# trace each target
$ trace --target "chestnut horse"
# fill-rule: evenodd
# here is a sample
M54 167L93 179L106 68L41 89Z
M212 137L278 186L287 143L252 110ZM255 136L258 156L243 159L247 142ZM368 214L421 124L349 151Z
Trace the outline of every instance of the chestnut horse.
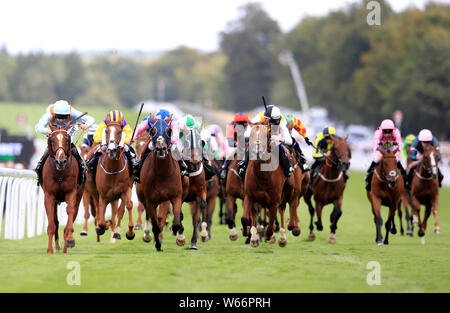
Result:
M90 193L86 187L85 187L83 194L83 198L82 198L84 209L84 223L82 231L80 233L81 236L88 236L88 222L91 215L95 218L96 212L94 197ZM93 145L93 147L85 146L80 147L81 152L80 155L83 160L87 160L90 151L96 149L98 145ZM86 186L89 184L92 179L92 176L89 171L86 174Z
M186 141L188 144L189 148L186 147L183 153L188 168L189 178L189 188L186 197L182 200L189 203L192 217L193 229L193 234L191 240L190 249L197 250L198 227L200 219L200 214L202 214L201 233L201 240L204 242L209 240L208 233L206 230L207 227L205 210L207 206L207 182L205 176L205 171L203 167L202 155L203 149L201 141L200 132L195 129L191 129L186 136ZM182 234L184 229L182 229L180 234Z
M71 248L75 247L75 240L73 236L73 224L76 218L84 189L84 183L77 186L79 171L79 167L77 162L71 152L72 145L70 136L67 129L71 126L69 122L65 127L55 127L49 122L51 133L48 137L48 149L49 157L44 164L42 177L43 181L42 187L44 192L44 201L48 222L47 232L48 236L48 244L47 253L53 253L52 240L55 235L55 246L56 250L60 250L58 230L59 224L57 213L57 207L59 203L66 202L67 206L66 210L68 215L67 225L64 229L64 246L63 253L67 253L67 248Z
M172 231L176 234L183 226L181 222L181 210L183 191L182 181L179 166L172 155L171 144L170 140L172 131L169 125L172 115L163 120L163 119L156 120L151 114L150 118L154 127L149 131L154 148L149 154L142 165L140 183L136 187L138 197L144 206L146 213L146 226L144 232L149 234L148 223L150 218L155 241L155 247L158 251L162 251L161 247L162 243L160 233L162 232L162 228L158 222L157 213L157 206L169 200L173 206L174 214L174 219L172 227ZM177 244L179 244L180 238L177 238Z
M122 130L121 121L115 122L109 121L109 115L106 121L106 127L103 131L104 144L107 144L107 149L100 157L97 166L95 181L98 194L98 211L96 217L96 231L98 236L102 236L107 228L105 217L106 206L115 201L121 199L121 203L118 209L117 214L118 221L116 226L114 209L112 213L112 222L111 229L113 233L112 243L116 239L120 239L120 224L123 217L126 205L129 219L128 230L126 233L126 238L131 241L135 237L132 213L133 203L131 197L134 179L129 174L129 163L123 152L124 148L125 134Z
M282 198L283 187L286 181L282 166L279 161L278 146L277 142L271 142L270 132L268 130L268 123L250 123L251 130L249 142L249 150L250 156L254 155L257 158L250 157L244 181L244 210L241 220L243 228L243 236L250 236L250 245L256 248L259 244L259 238L256 227L257 219L260 210L257 204L269 209L269 223L265 232L265 240L270 241L274 232L274 223ZM252 229L249 230L250 224Z
M376 227L376 244L378 245L389 244L389 232L396 234L396 229L394 221L395 214L395 210L399 207L401 199L404 193L404 183L403 178L397 167L396 154L398 151L398 146L394 151L378 148L382 156L378 164L374 169L374 174L371 183L371 190L367 192L367 197L371 203L374 220ZM389 207L389 211L388 218L385 224L385 228L386 232L384 241L382 241L381 227L383 222L381 215L381 206L383 205Z
M309 240L315 240L315 236L313 223L314 211L316 212L317 216L316 226L319 231L323 231L322 216L322 210L324 206L333 203L334 207L330 217L330 231L329 243L336 244L336 231L338 221L342 214L342 209L343 195L346 184L343 176L343 171L348 170L350 165L351 151L347 143L348 136L343 139L334 136L330 136L333 142L332 148L326 153L326 164L320 170L317 176L310 186L308 191L305 196L305 201L308 205L310 216L311 216L309 230L310 228ZM314 195L315 205L315 210L312 204L311 199Z
M136 140L136 149L135 147L136 155L136 160L140 160L146 151L150 152L147 149L151 139L149 132L143 132ZM135 226L135 230L141 230L142 228L142 214L145 210L144 206L139 200L137 209L138 213L138 216L137 221Z
M411 186L411 199L413 210L413 218L415 226L419 226L418 234L423 245L425 242L425 233L427 225L427 221L432 211L435 221L435 225L434 232L439 235L440 229L438 218L439 188L438 177L438 167L436 146L430 146L424 149L421 162L417 169L410 169L414 171ZM425 205L425 212L423 222L420 217L420 211L421 205Z

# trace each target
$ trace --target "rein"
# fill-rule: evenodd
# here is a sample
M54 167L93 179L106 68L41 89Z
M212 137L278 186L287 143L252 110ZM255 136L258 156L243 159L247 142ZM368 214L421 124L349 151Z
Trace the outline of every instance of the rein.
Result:
M122 173L125 169L127 165L127 159L125 155L124 156L124 166L120 171L114 172L110 172L105 169L104 164L105 160L107 156L105 155L103 155L103 161L100 157L100 165L102 169L106 174L110 175L114 175ZM119 158L120 159L123 153L123 150Z

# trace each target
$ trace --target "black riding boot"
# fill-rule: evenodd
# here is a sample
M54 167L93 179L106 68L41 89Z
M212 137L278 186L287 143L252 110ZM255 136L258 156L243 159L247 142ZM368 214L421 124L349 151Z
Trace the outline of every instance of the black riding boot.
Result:
M444 177L439 168L438 169L438 177L439 187L442 187L442 182Z
M406 176L405 185L406 188L409 189L411 188L411 184L413 176L414 170L414 168L411 168L408 172Z
M367 171L365 178L366 184L366 190L369 191L370 191L371 187L371 182L373 174L374 169L377 164L375 161L372 161L372 162L368 170Z
M72 154L75 158L77 161L79 166L79 170L78 185L79 185L83 184L86 180L86 169L87 171L85 164L80 155L77 149L74 144L72 144L72 148L71 150Z
M226 179L227 174L229 165L230 165L231 161L232 160L225 160L221 168L220 177L220 179Z
M189 174L187 170L188 168L186 164L183 159L179 159L181 160L178 160L179 168L180 166L180 171L182 176L189 176Z
M290 177L290 176L292 173L293 169L290 163L290 161L284 150L284 146L283 148L280 144L280 151L279 153L281 164L283 168L285 177Z
M95 179L96 170L98 161L100 156L102 155L102 152L99 148L91 157L87 162L87 165L93 175L94 179Z
M325 158L317 158L319 159L315 159L314 163L312 165L310 170L311 172L311 176L310 183L312 183L314 179L317 175L318 172L325 162Z
M205 178L206 180L210 180L216 173L214 169L209 160L208 160L203 156L202 160L204 169L205 169Z
M140 182L139 178L136 174L136 170L138 166L135 156L132 152L131 149L128 149L128 152L125 148L124 153L129 162L129 172L130 176L134 175L135 176L134 179L136 182Z
M38 186L42 185L43 180L42 179L42 171L45 163L49 155L48 153L48 149L46 149L43 155L39 161L34 171L36 172L38 180L37 184Z
M303 173L311 170L307 164L307 161L298 143L298 142L295 141L293 145L293 147L296 153L298 159L297 162L301 168Z
M407 176L406 172L402 164L398 160L397 164L397 168L399 169L404 181L405 186L406 186Z
M245 153L245 159L240 161L238 164L238 165L239 173L238 171L239 176L243 179L245 178L245 175L247 167L249 160L249 150L246 150Z

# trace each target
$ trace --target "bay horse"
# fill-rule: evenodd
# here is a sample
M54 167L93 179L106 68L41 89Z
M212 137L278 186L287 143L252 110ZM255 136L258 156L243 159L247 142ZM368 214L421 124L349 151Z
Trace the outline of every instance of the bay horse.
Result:
M425 242L425 233L429 216L433 213L435 221L435 225L434 232L439 235L440 229L438 218L439 188L438 177L438 167L436 147L429 145L428 147L424 147L424 150L421 161L417 169L410 169L414 171L411 186L411 201L413 209L413 222L415 226L419 226L418 234L423 245ZM425 212L423 222L420 217L420 211L421 205L425 205Z
M49 125L52 134L49 134L47 143L49 156L46 161L43 167L42 177L43 181L42 187L44 192L44 201L48 222L47 232L48 236L48 244L47 253L53 254L52 242L55 235L55 246L56 250L60 250L58 230L59 224L57 213L57 206L62 202L66 202L67 206L66 210L68 215L67 225L64 229L64 246L63 253L67 253L67 248L71 248L75 247L75 240L73 236L74 229L73 224L76 218L84 189L85 183L77 186L79 171L78 162L74 161L74 157L71 152L72 146L71 137L68 132L70 126L70 122L64 127L54 127L50 122Z
M142 158L143 154L147 151L149 143L150 143L151 139L149 132L143 132L136 140L136 144L135 148L136 154L136 160L138 161ZM135 227L133 228L136 230L141 230L142 228L142 214L145 210L144 206L139 200L137 211L138 211L138 215Z
M95 181L96 188L98 193L98 211L96 217L96 231L98 236L102 236L107 228L105 217L106 206L115 201L120 199L121 203L117 211L117 226L115 222L115 211L113 208L111 229L113 233L112 242L116 239L120 239L120 224L124 214L126 205L129 219L128 230L126 233L126 238L131 241L135 237L132 213L133 203L131 197L134 178L129 176L129 163L124 154L124 149L125 134L122 130L121 125L122 121L112 122L108 116L106 120L106 127L103 131L102 136L107 147L100 157L97 166Z
M168 124L172 118L172 115L164 119L155 119L151 114L150 116L153 126L150 131L150 135L154 148L145 159L142 165L140 184L136 185L137 194L139 199L145 207L146 217L146 228L143 232L149 232L148 223L151 218L152 230L155 240L155 247L157 251L162 251L161 247L162 243L160 234L162 229L157 217L157 206L168 201L172 204L174 213L174 218L172 230L175 235L183 227L181 217L181 210L183 191L182 180L178 163L172 156L171 143L170 139L172 134L172 130ZM180 241L180 235L177 239L177 244L181 245L185 243Z
M230 240L234 241L237 240L238 236L236 229L235 217L237 212L237 207L236 200L239 199L244 200L244 183L243 179L239 176L238 171L238 165L237 154L235 154L233 159L230 163L226 177L225 184L226 208L226 222L230 231L229 236Z
M219 178L218 183L219 187L218 189L219 207L219 224L226 224L226 207L225 180ZM219 159L215 160L218 169L217 171L219 172L223 165L224 161L224 159ZM225 207L225 213L224 210L224 205Z
M251 130L249 142L249 154L256 156L256 159L250 158L244 181L244 210L241 220L243 228L243 236L250 236L250 245L256 248L259 244L259 239L256 226L259 209L258 204L263 208L267 208L269 212L269 223L264 234L266 241L270 241L274 232L274 223L282 198L283 187L286 181L283 168L278 159L278 143L271 141L268 122L260 122L256 123L249 123ZM279 164L274 165L272 161ZM247 229L251 226L250 231Z
M386 150L379 148L378 149L382 155L381 159L374 169L374 174L371 183L371 190L367 192L367 196L371 204L374 217L374 222L376 226L376 244L378 245L389 244L389 231L393 234L397 232L394 221L395 211L399 206L402 197L404 193L404 183L403 178L397 167L396 154L399 148L398 147L393 150ZM385 228L386 232L384 241L382 241L381 227L383 222L381 215L381 206L383 205L389 207L389 211L388 218L385 224Z
M333 144L331 149L326 153L326 164L320 170L318 174L310 186L304 198L308 206L310 215L310 227L309 240L315 240L315 236L313 222L314 213L317 213L317 220L315 223L317 230L323 231L322 216L322 211L324 206L332 203L334 206L330 216L330 234L328 242L332 244L336 243L336 231L338 221L342 214L342 208L343 196L346 184L342 173L350 168L351 151L347 142L348 136L342 139L335 136L331 136ZM311 198L314 196L315 208L312 204Z
M193 229L193 233L191 240L190 249L197 250L198 228L201 214L202 218L201 229L201 239L204 243L209 240L207 229L207 226L205 210L207 206L207 182L205 176L205 171L203 167L203 159L202 161L203 150L200 132L196 129L190 129L186 137L186 141L187 145L184 149L183 154L184 159L188 168L187 170L189 174L189 186L187 194L183 199L183 202L189 202L192 217ZM181 230L182 235L183 230Z

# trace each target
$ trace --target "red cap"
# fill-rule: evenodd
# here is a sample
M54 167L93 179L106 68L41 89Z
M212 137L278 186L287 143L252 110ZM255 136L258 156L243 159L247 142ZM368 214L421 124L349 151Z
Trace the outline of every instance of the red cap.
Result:
M248 116L247 114L242 112L239 112L235 114L234 118L234 122L248 122Z

